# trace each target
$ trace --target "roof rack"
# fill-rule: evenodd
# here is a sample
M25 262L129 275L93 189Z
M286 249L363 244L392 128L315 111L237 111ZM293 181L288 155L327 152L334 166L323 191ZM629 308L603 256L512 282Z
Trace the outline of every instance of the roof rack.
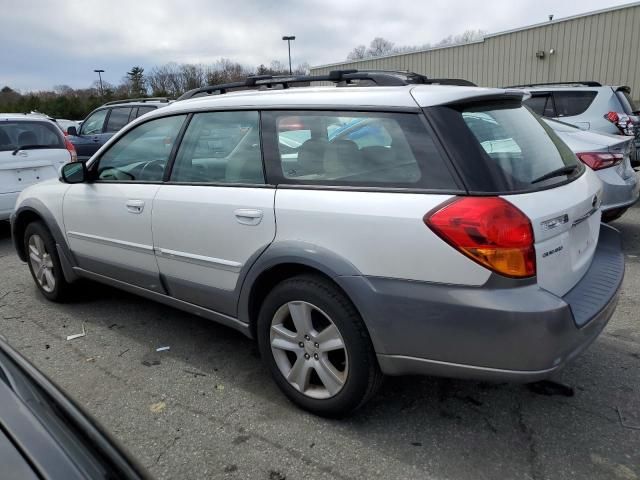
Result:
M118 104L138 102L142 103L151 102L165 102L169 103L170 99L166 97L142 97L140 98L135 98L119 100L111 101L107 102L102 105L114 105Z
M519 85L514 85L502 87L503 88L521 88L543 86L573 86L578 85L592 87L602 87L601 83L594 81L566 81L562 82L555 82L539 83L535 83Z
M300 86L307 86L311 82L330 82L335 83L339 86L350 86L357 85L361 82L378 86L403 86L413 84L430 84L472 86L477 86L468 80L456 79L431 79L423 75L412 72L405 71L359 70L351 69L349 70L334 70L325 75L317 75L313 76L307 75L273 76L269 75L251 76L242 81L196 88L185 93L176 100L178 101L206 95L218 95L234 91L257 89L286 89L295 84L308 84Z

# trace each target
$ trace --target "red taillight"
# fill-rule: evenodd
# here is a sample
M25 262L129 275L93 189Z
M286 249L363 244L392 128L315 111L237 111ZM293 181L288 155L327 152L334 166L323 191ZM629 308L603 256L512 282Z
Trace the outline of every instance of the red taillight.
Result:
M424 216L424 223L452 246L473 260L504 276L519 278L530 277L536 275L536 268L533 230L529 219L514 205L499 197L459 197L441 208Z
M617 123L619 120L619 116L617 112L611 111L606 114L605 113L605 118L611 122L613 123Z
M619 153L611 154L613 153L595 152L584 152L576 154L579 159L593 170L598 170L614 166L622 162L624 155Z
M76 150L74 146L69 140L66 136L64 137L65 145L66 149L69 151L71 159L69 160L72 162L76 162L77 160L77 154Z

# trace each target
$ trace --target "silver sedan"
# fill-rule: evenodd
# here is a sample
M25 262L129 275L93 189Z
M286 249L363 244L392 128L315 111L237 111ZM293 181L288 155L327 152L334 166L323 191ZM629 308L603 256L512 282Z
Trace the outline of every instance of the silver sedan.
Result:
M634 137L607 134L598 132L582 130L566 123L547 119L543 119L578 157L581 161L594 170L603 184L603 197L602 201L603 221L610 222L620 217L638 200L640 185L635 171L631 166L630 157L634 152Z

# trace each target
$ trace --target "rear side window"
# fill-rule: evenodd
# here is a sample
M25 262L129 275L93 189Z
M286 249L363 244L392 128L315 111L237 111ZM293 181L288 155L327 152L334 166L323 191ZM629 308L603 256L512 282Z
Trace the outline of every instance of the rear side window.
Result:
M112 109L107 122L107 126L105 132L113 133L119 131L123 127L129 122L129 117L131 113L132 108L115 108Z
M426 125L418 114L405 113L289 111L285 112L265 112L266 124L272 125L275 131L278 165L272 169L277 182L296 184L375 187L414 188L445 190L458 189Z
M259 114L255 111L240 111L238 112L216 112L198 113L194 115L186 131L177 154L170 180L174 182L199 183L234 183L263 184L264 180L259 128Z
M52 123L25 121L16 122L6 121L0 122L0 151L14 150L19 147L30 146L36 146L52 148L65 148L61 133L58 127Z
M593 91L555 91L553 94L556 112L555 116L559 117L568 116L575 116L584 113L589 107L597 95L597 92Z

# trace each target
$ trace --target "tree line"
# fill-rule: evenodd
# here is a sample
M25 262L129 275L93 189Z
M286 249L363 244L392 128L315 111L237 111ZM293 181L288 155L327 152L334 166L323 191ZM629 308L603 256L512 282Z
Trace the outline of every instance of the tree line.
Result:
M176 98L189 90L209 85L240 81L250 75L289 75L289 66L279 61L273 61L267 66L262 64L253 69L227 59L223 58L212 64L183 64L171 63L151 68L147 73L142 66L133 66L117 85L103 80L101 85L97 80L88 88L74 89L67 85L54 86L52 90L22 93L6 85L0 91L0 113L25 113L37 111L56 118L83 119L89 112L108 101L151 96ZM308 64L304 63L293 68L293 74L308 74L309 68Z
M390 55L408 53L433 48L449 46L468 43L480 40L486 35L486 31L471 29L457 35L450 35L433 44L427 43L421 45L405 46L397 45L393 42L381 37L376 37L370 42L369 46L361 45L357 46L347 54L346 60L354 61Z

